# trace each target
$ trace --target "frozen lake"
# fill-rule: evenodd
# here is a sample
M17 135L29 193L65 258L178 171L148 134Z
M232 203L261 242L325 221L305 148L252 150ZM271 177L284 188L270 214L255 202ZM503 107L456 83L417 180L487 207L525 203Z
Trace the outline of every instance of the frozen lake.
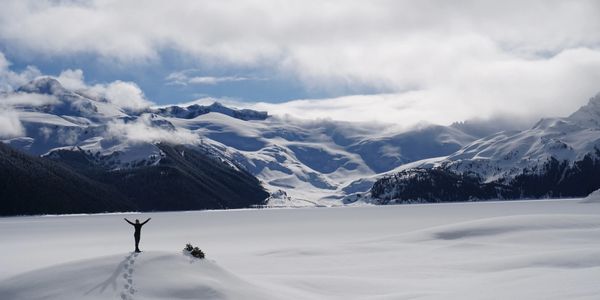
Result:
M11 217L0 219L0 299L24 298L23 290L29 290L28 297L75 297L97 299L110 298L112 294L123 299L197 298L236 299L245 294L251 298L296 299L598 299L600 292L600 203L580 203L579 199L551 200L331 208L240 210L68 216ZM140 248L145 251L138 257L137 284L135 293L125 295L120 287L127 278L113 278L114 283L103 289L94 289L95 278L110 277L113 271L133 249L132 227L124 221L124 217L143 220L153 218L143 229ZM189 241L206 252L208 264L180 264L181 249ZM90 280L79 283L61 285L54 276L67 280L74 271ZM173 284L157 279L156 273L166 276L188 276L186 283ZM196 284L210 287L202 289L190 288Z

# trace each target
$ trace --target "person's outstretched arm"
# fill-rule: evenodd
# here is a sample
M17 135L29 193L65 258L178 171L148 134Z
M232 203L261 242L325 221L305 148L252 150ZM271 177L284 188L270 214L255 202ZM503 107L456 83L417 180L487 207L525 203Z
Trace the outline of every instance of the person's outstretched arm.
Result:
M125 221L132 225L134 225L134 223L133 223L127 219L125 217L124 219Z
M151 218L148 218L147 220L142 223L142 225L146 224L150 219L151 221Z

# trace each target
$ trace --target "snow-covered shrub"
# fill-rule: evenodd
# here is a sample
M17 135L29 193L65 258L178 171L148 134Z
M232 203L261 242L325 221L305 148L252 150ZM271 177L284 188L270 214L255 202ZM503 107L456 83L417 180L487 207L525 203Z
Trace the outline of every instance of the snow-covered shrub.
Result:
M188 243L183 250L189 252L189 254L196 258L200 259L204 259L205 257L205 255L203 251L197 247L194 247L192 244Z

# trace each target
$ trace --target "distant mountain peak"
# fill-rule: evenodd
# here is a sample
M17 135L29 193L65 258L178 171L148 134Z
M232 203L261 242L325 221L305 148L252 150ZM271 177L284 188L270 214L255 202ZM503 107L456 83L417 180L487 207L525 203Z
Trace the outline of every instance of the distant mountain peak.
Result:
M226 109L226 106L222 104L222 103L218 101L214 101L211 105L208 106L210 107L215 107L213 108L221 107L225 107Z
M569 120L579 123L585 127L589 127L600 128L600 93L589 99L588 103L580 108L575 112L568 117Z
M55 78L44 76L46 77L40 77L35 79L27 84L23 85L17 91L29 93L34 93L54 95L63 93L67 91L58 80L54 79Z
M207 106L198 104L190 105L186 107L176 106L172 106L150 109L150 112L166 117L174 117L188 119L192 119L211 112L220 113L235 118L248 121L249 120L266 120L269 116L266 111L259 111L248 109L238 109L225 106L219 102L215 102Z

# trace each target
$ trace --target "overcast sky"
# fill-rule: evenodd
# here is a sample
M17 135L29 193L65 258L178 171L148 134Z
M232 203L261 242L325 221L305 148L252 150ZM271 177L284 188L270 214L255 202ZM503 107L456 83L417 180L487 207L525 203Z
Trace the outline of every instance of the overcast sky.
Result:
M328 117L335 119L368 121L373 120L406 124L422 121L444 124L469 118L511 115L533 119L545 116L564 116L575 110L600 90L600 1L398 1L322 1L150 1L57 1L3 0L0 12L0 88L36 74L74 74L88 85L127 83L142 90L144 100L159 104L188 102L199 98L216 99L262 109L279 114L288 113L307 118Z

